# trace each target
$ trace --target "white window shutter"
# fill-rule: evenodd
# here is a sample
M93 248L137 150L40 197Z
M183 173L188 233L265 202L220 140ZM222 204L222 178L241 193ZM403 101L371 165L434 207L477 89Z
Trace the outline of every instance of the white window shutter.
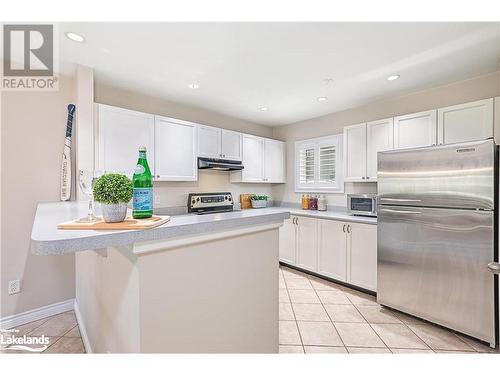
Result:
M315 149L312 147L306 147L299 150L299 184L310 184L315 182Z
M343 192L344 188L343 183L343 170L342 166L343 162L342 143L342 135L336 135L295 142L295 191L300 192Z
M337 146L333 145L319 147L319 183L326 184L335 183L336 167L336 154Z

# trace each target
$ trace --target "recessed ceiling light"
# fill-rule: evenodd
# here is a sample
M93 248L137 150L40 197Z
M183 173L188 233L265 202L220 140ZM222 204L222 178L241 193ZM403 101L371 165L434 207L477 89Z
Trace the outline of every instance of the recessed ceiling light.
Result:
M386 78L388 79L386 80L391 81L396 80L401 77L399 76L401 75L392 75Z
M260 110L263 111L268 111L269 108L267 107L260 107Z
M325 97L318 97L317 100L321 102L325 101L329 98Z
M198 89L199 87L200 86L196 83L192 83L187 86L191 89Z
M86 40L85 39L82 35L72 32L66 32L65 34L67 38L71 40L77 42L82 43Z

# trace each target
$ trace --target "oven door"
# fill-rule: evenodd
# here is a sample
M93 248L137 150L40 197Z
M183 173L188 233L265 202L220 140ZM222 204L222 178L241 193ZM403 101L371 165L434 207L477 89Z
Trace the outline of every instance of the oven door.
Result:
M378 216L376 211L377 207L376 197L372 195L354 195L352 196L348 196L348 200L347 204L349 213L352 214L371 216Z

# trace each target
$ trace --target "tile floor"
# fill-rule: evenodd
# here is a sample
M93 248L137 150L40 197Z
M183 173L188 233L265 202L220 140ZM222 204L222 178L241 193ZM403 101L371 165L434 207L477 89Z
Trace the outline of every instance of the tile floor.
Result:
M282 266L279 273L279 353L499 353L478 341L452 332L407 315L385 308L377 304L373 296ZM44 335L49 337L50 343L48 347L43 353L86 353L83 344L74 313L72 311L16 327L18 336L25 334L31 336ZM17 352L1 348L3 353Z
M479 341L460 335L418 319L383 307L376 303L375 297L295 270L281 265L279 279L279 331L280 353L459 353L499 353Z
M41 353L85 353L84 346L80 334L75 315L73 311L63 313L13 328L19 331L13 334L17 336L27 335L32 337L44 335L49 338L49 343L47 348ZM13 353L20 354L29 352L18 350L8 350L9 346L3 347L0 348L2 353ZM35 348L39 345L29 345Z

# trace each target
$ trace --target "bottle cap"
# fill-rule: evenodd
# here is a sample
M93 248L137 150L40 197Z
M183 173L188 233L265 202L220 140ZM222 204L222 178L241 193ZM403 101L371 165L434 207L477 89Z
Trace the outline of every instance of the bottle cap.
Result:
M139 146L139 151L142 152L146 152L146 147L145 146L141 146L140 148Z

